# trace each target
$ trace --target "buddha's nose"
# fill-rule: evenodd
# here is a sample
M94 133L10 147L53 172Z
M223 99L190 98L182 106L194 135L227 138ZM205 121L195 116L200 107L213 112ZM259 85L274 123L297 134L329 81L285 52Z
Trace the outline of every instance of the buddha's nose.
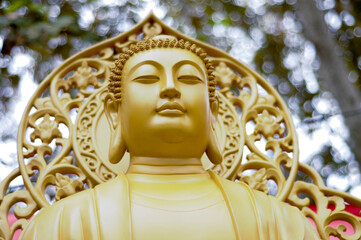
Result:
M160 98L180 98L181 96L181 95L180 91L176 88L174 80L170 72L166 77L166 84L160 93Z
M179 90L178 90L174 87L168 87L164 89L160 92L160 97L163 98L180 98L181 94Z

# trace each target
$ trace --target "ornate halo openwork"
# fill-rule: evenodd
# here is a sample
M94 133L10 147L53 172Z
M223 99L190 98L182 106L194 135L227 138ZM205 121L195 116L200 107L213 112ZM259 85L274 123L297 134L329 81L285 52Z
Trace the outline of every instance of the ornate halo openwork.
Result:
M299 208L305 215L314 221L322 239L328 239L331 235L344 239L361 239L361 217L345 212L345 202L361 208L361 201L349 195L326 187L318 173L307 165L298 163L298 144L296 132L287 106L275 89L262 77L253 70L233 58L226 53L209 45L188 37L166 25L152 14L127 32L93 46L68 59L50 74L41 84L27 105L19 127L17 149L18 153L19 167L0 183L0 239L11 239L17 229L24 229L28 223L28 219L38 210L47 206L53 202L110 179L127 168L127 159L122 160L118 165L111 165L107 160L109 129L103 113L103 103L111 68L121 52L140 38L151 38L157 35L170 35L194 43L205 50L215 69L214 73L220 102L219 116L216 131L223 152L224 160L221 165L214 166L202 158L205 166L211 168L218 174L233 181L244 181L253 188L276 196L279 200L287 202ZM22 176L26 189L8 194L9 185L18 176ZM337 220L347 221L355 233L351 236L345 234L343 225L335 228L328 225ZM20 202L27 204L25 208L15 207L13 212L18 219L10 228L8 222L8 215L10 208ZM297 172L307 175L313 182L295 181ZM317 212L310 210L310 197L314 202ZM300 198L301 192L309 198ZM334 210L330 209L329 205L335 206Z
M20 169L25 184L36 202L43 207L50 204L44 193L48 187L55 186L57 200L84 188L83 183L89 188L116 176L121 171L125 171L127 164L127 159L116 165L110 164L107 159L109 132L109 127L103 113L103 103L109 78L114 62L122 52L137 41L139 33L148 39L158 35L170 35L196 44L208 53L207 57L215 68L214 72L220 103L217 134L223 152L224 160L222 164L213 166L203 157L204 165L214 170L218 174L233 181L238 180L247 181L250 185L256 175L263 181L256 188L268 193L271 181L275 187L271 192L282 200L286 199L290 191L296 175L298 164L298 148L296 135L287 106L274 88L263 78L254 71L223 52L209 45L187 37L166 26L152 14L129 31L92 47L79 53L65 62L45 79L27 106L19 131L19 146L18 153ZM69 183L73 189L65 191L62 184ZM242 155L244 147L247 152L246 157ZM38 177L33 185L34 176Z

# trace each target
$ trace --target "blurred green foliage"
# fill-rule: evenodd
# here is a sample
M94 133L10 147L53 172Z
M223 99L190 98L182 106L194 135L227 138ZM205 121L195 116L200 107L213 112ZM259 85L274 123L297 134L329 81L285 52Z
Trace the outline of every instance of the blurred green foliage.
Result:
M306 52L313 47L302 34L303 26L297 18L295 12L297 5L296 0L255 0L251 1L239 0L199 0L177 0L153 1L153 5L143 0L122 1L50 0L14 0L0 2L0 112L7 113L11 107L11 100L17 93L17 87L23 71L11 71L10 65L17 53L28 54L34 59L34 63L26 69L33 75L35 81L39 82L62 61L77 52L93 44L127 30L142 18L153 6L157 6L157 11L166 23L188 35L209 43L229 52L235 57L249 64L269 80L278 90L289 105L291 112L302 121L325 113L318 111L315 101L323 98L322 83L312 81L313 76L317 81L318 76L319 60L316 56L307 63ZM317 0L320 14L332 13L341 23L333 29L332 20L329 25L332 34L338 43L340 53L350 69L350 81L354 82L356 87L360 88L361 62L361 0L342 0L338 1L326 0ZM347 175L345 168L350 167L349 163L353 159L335 159L337 152L334 145L325 145L309 162L323 160L318 169L325 179L333 172L337 171L342 175ZM249 48L254 53L248 53L248 49L238 50L244 41L250 44ZM316 123L307 127L310 133L319 127ZM311 80L307 80L302 71L310 71ZM296 55L296 63L292 65L291 57ZM0 139L9 137L4 130ZM331 108L326 114L336 114ZM10 88L11 95L4 91ZM5 113L0 118L6 118Z

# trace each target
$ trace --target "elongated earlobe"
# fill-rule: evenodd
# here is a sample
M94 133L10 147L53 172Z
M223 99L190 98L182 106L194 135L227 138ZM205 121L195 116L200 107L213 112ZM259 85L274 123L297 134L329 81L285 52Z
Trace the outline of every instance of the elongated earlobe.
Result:
M216 100L211 103L211 121L210 132L207 146L206 151L206 153L209 159L212 163L216 165L221 163L223 160L223 156L219 148L219 146L217 140L215 129L217 118L218 113L219 99L217 95L215 95L215 99Z
M223 161L223 157L221 152L219 148L219 146L217 142L217 138L215 132L215 130L212 126L211 128L209 138L206 150L206 153L209 159L212 163L216 165L221 163Z
M127 148L124 140L122 134L120 120L119 122L120 116L120 109L118 103L116 102L114 97L110 94L109 94L105 97L104 104L104 111L110 127L110 134L111 136L109 148L109 162L115 164L119 162L123 157Z
M109 159L110 163L116 164L117 163L122 159L126 151L126 145L124 140L122 136L121 128L121 124L117 124L117 127L116 127L114 132L111 135L111 140L109 148Z

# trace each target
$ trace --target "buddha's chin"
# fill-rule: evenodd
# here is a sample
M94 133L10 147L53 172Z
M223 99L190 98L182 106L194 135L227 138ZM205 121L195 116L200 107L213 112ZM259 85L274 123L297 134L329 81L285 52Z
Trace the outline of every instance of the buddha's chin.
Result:
M177 118L159 117L161 118L156 118L152 123L151 129L153 129L153 133L154 133L156 137L167 143L180 143L186 140L189 136L191 134L192 126L187 118Z
M186 118L159 118L152 122L151 126L149 126L154 134L155 137L162 140L165 143L173 144L182 143L193 142L200 136L205 135L206 131L204 126L207 124L194 124L189 118L185 117Z
M158 132L157 134L159 138L163 140L165 143L174 144L185 142L189 135L184 129L168 128L169 129L163 129L163 130Z

